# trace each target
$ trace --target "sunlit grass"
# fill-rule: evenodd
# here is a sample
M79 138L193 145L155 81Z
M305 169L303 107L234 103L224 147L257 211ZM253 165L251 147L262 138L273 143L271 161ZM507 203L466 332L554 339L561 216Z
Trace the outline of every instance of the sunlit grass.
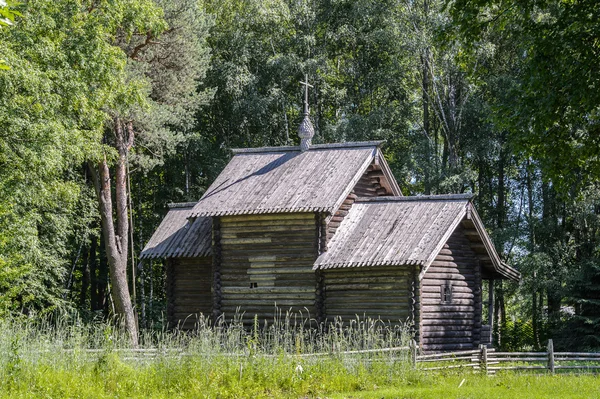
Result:
M406 345L410 337L406 327L393 327L379 320L362 320L358 318L350 325L335 323L326 330L308 328L306 321L289 314L266 324L256 321L254 326L244 328L238 320L213 324L200 319L197 330L190 332L155 331L142 333L140 341L144 351L136 353L128 350L127 334L108 323L85 324L76 319L45 320L36 322L0 320L0 398L228 398L318 397L338 398L600 398L599 379L593 375L540 375L507 372L494 376L486 376L470 370L439 372L425 372L412 369L408 351L357 354L344 352Z

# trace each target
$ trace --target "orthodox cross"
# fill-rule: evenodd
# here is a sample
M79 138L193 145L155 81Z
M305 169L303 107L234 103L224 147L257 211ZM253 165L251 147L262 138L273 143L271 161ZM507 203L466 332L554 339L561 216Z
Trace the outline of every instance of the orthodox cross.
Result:
M305 86L305 90L304 109L304 114L307 115L309 114L308 101L308 93L309 87L312 88L314 88L314 86L308 83L308 74L306 74L305 77L305 82L300 81L300 84Z
M312 88L313 86L308 83L308 74L305 77L305 82L300 81L300 84L305 86L304 113L304 117L300 125L298 130L298 134L301 140L300 147L302 152L306 151L310 148L313 136L314 136L314 128L310 120L309 116L308 97L308 93L309 87Z

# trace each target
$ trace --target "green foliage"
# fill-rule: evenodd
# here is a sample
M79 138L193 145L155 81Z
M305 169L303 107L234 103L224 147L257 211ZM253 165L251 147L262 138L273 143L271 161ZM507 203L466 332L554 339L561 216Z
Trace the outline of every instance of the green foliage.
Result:
M520 149L538 159L546 172L563 191L574 185L596 180L600 177L600 165L598 161L598 108L599 100L597 87L600 81L596 55L600 45L596 39L600 28L600 5L595 0L581 1L529 1L461 0L452 3L450 10L459 38L476 48L487 39L500 49L498 55L509 59L513 66L515 84L509 87L499 104L498 120L503 120L504 124L513 134L513 139ZM484 69L483 74L490 72Z
M5 31L0 39L0 51L13 68L0 74L0 206L3 214L0 241L2 249L3 276L0 293L2 314L11 311L26 312L43 311L68 305L63 301L63 289L67 264L71 263L71 242L81 242L82 238L72 239L94 216L87 201L81 202L81 193L86 190L80 167L86 160L99 158L104 150L101 145L107 109L113 109L135 100L141 87L139 83L127 81L125 53L112 42L118 38L130 36L138 27L152 32L163 27L160 10L148 1L125 1L113 4L82 4L65 0L29 2L22 7L23 18L15 28Z

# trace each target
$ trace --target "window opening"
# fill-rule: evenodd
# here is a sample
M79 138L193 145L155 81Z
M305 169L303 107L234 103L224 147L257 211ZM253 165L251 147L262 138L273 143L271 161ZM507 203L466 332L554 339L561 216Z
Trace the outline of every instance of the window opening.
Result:
M442 303L451 303L452 301L452 285L450 282L446 282L446 284L441 287L441 299Z

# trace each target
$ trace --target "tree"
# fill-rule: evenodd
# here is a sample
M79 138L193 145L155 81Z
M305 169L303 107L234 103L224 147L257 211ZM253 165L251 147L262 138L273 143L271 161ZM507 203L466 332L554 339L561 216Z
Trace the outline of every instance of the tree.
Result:
M585 184L600 178L600 159L599 155L600 133L598 120L600 95L596 88L600 83L600 73L597 67L597 54L600 48L597 38L600 27L600 3L594 0L572 1L537 1L459 0L451 3L450 12L456 27L455 35L476 50L485 38L491 38L494 45L499 45L503 42L511 42L516 83L506 94L498 109L498 117L511 132L513 140L521 150L538 160L548 178L552 179L561 191L567 192L572 185Z
M0 51L12 68L0 74L0 200L0 262L2 269L0 280L0 314L29 314L70 307L63 299L65 265L69 263L69 242L77 228L77 213L83 182L78 170L85 159L98 153L105 117L103 109L112 102L116 76L123 70L124 62L103 38L109 18L103 19L100 11L91 13L69 1L32 1L21 6L24 17L16 26L2 31L0 38Z
M129 212L130 190L128 186L130 161L146 169L162 161L161 154L169 153L182 138L181 130L188 128L196 110L207 97L208 93L198 92L197 87L205 72L208 54L205 43L209 21L196 1L183 0L179 1L137 1L135 10L126 10L121 18L126 22L133 11L136 24L131 24L129 32L120 25L114 37L127 59L126 73L122 75L121 102L109 110L111 120L106 129L104 137L107 153L116 153L114 179L115 201L113 210L112 181L108 158L106 154L95 163L90 165L99 202L103 233L110 271L112 293L117 313L123 320L133 345L137 345L137 327L127 279L127 268L130 252L130 216ZM133 151L136 144L140 147L138 152Z

